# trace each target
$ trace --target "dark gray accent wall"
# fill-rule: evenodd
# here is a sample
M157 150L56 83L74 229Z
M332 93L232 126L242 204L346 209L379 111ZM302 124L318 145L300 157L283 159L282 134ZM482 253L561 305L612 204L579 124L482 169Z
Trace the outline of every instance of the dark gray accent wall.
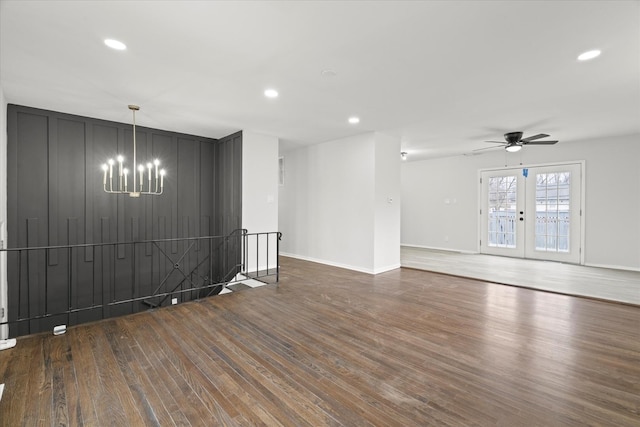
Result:
M167 171L164 194L160 196L143 196L138 199L103 192L101 164L121 152L131 165L133 128L130 123L118 123L9 104L8 109L8 248L92 243L123 242L169 238L224 235L241 226L241 191L242 133L217 140L138 126L136 135L139 162L158 157ZM65 298L70 264L74 269L71 280L74 307L99 297L97 302L130 295L133 281L150 289L161 277L162 271L154 270L154 261L150 247L138 254L131 253L131 246L117 245L113 251L105 250L68 251L54 250L35 252L25 261L8 262L9 321L37 313L64 311L69 303ZM104 312L83 311L68 318L50 318L19 325L10 335L19 335L47 330L60 323L78 323L138 311L142 308L138 303L113 306ZM153 277L151 282L116 273L128 268L100 268L109 265L127 266L135 261L138 275ZM177 256L183 250L180 243L171 244L171 253Z
M214 176L214 197L218 214L215 218L214 230L216 235L228 235L234 231L242 228L242 133L238 132L221 139L215 147L215 169L221 172ZM218 275L230 275L232 271L238 272L240 268L235 268L240 258L241 245L238 236L228 240L228 243L218 251L216 266L219 266ZM232 277L224 277L229 280Z

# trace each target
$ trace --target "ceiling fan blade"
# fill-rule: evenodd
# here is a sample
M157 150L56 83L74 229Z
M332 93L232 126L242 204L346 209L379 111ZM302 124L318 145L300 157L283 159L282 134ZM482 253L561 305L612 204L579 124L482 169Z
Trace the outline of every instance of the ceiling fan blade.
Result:
M474 152L486 150L501 148L502 150L503 146L494 146L492 147L488 147L472 150L472 152Z
M507 144L506 142L496 141L485 141L483 142L489 143L493 143L505 145Z
M551 140L547 141L539 141L525 142L526 145L552 145L557 143L559 141L555 140Z
M539 139L550 136L546 134L538 134L536 135L524 138L523 138L519 141L524 142L529 142L534 140Z

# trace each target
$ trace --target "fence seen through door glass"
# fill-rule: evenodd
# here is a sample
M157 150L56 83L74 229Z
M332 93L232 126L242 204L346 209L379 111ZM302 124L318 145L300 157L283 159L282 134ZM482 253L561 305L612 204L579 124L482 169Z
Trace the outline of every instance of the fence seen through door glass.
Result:
M517 181L517 177L515 176L498 176L489 178L489 190L488 195L489 199L488 220L488 245L493 247L516 248L516 224Z
M536 212L535 235L535 247L536 251L559 252L569 252L570 248L570 194L571 172L556 172L536 174Z

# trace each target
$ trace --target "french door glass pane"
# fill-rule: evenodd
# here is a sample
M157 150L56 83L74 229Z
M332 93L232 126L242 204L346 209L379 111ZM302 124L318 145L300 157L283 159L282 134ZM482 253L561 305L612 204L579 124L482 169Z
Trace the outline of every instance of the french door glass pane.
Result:
M556 172L550 173L536 174L536 208L535 247L536 251L557 252L569 252L570 248L570 196L571 172Z
M516 201L517 197L516 176L499 176L489 178L488 205L488 245L493 247L516 248Z

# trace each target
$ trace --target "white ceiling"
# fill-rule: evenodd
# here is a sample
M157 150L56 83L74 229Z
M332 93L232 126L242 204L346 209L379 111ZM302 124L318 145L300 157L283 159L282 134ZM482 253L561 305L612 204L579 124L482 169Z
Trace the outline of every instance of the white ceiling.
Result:
M640 2L636 1L307 1L210 2L206 1L2 1L0 7L0 82L7 102L121 122L130 122L129 103L141 105L137 120L140 125L217 138L242 129L279 137L282 150L372 131L398 135L411 160L464 153L487 146L485 139L501 139L504 132L521 130L526 136L545 132L564 143L640 132ZM129 48L121 53L103 46L105 37L125 42ZM602 49L600 58L579 63L575 57L590 49ZM262 92L269 86L280 92L279 99L266 99ZM346 122L352 114L362 118L357 126ZM332 78L322 74L323 69L337 73Z

